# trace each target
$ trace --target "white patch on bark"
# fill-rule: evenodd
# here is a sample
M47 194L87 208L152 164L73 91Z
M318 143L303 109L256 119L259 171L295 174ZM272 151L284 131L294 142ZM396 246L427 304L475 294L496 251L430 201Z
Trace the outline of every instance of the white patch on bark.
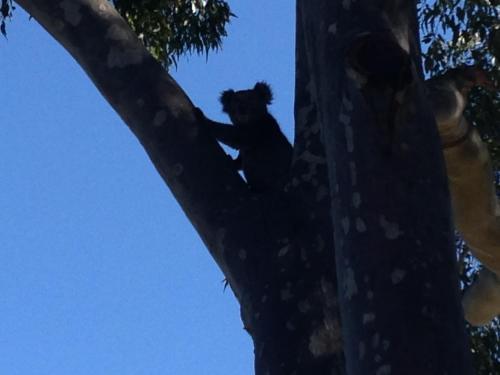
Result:
M301 259L304 263L305 262L308 260L308 254L306 250L302 247L301 246L300 253L301 251L300 257L301 255Z
M350 116L347 115L343 113L340 113L339 118L339 122L346 126L350 124L351 120Z
M298 308L299 312L300 312L304 314L308 312L311 308L311 306L308 300L303 300L298 302Z
M340 331L340 327L334 327L330 330L327 325L322 325L313 331L309 339L309 343L308 348L311 353L314 357L320 357L337 353L339 353L342 348L341 344Z
M304 173L300 176L302 180L307 182L313 180L314 176L316 176L317 172L317 166L320 165L325 164L326 162L324 157L315 155L307 150L299 156L297 160L304 161L307 165L309 169L306 173Z
M384 351L387 351L389 349L390 345L390 341L386 340L383 340L382 343L382 347Z
M64 30L65 26L65 23L63 21L59 20L54 20L53 22L53 26L54 30L59 31L60 31Z
M326 162L324 156L319 156L314 154L307 150L301 154L299 158L301 160L303 160L311 164L325 164Z
M282 257L286 255L288 253L289 249L289 245L287 245L283 247L279 250L278 255L278 257Z
M106 33L105 38L113 41L119 41L124 42L129 40L130 36L126 28L116 24L112 24L108 29Z
M338 24L335 23L331 24L328 28L328 32L332 34L332 35L336 35L337 31L337 25Z
M395 285L400 283L403 280L406 275L406 271L405 271L401 269L396 269L392 272L391 277L392 283Z
M346 125L345 128L345 134L346 138L347 150L350 154L351 153L354 151L354 139L353 130L352 126L348 125Z
M329 193L328 188L324 185L322 185L318 187L316 194L316 201L318 202L322 201L325 197L327 197Z
M349 217L348 218L347 216L343 218L341 222L344 233L346 236L349 232L350 228L350 224Z
M129 40L131 37L128 30L118 25L113 25L108 29L105 37L113 41L118 42L109 49L107 60L107 65L110 69L115 67L122 68L131 65L140 64L146 55L143 47L138 42ZM126 47L125 44L129 44Z
M375 313L371 312L372 313L365 313L363 316L363 324L365 325L374 321L375 321L375 317L376 317Z
M290 289L282 289L280 293L281 299L282 301L286 301L291 299L293 298L293 294L291 293Z
M375 349L379 346L380 342L380 335L381 334L377 333L372 337L372 347Z
M390 240L394 240L398 238L399 236L403 234L403 233L399 228L399 223L389 222L383 214L379 218L379 223L385 232L385 237Z
M354 208L358 209L360 206L362 201L361 196L359 192L354 192L352 196L352 203Z
M431 316L430 309L428 306L423 306L421 310L422 315L426 317Z
M353 109L354 108L352 103L347 96L343 96L342 100L342 104L345 109L349 112L351 112Z
M356 228L359 233L363 233L366 232L367 228L365 223L362 219L358 217L356 220Z
M363 87L367 82L367 78L353 69L349 67L346 70L347 75L358 89Z
M347 299L350 299L358 293L358 289L357 284L355 278L355 274L352 268L348 268L345 272L346 272L344 283L344 292Z
M331 307L336 305L336 288L333 283L332 283L323 277L322 279L321 277L321 289L324 297L324 301L328 307Z
M364 342L362 340L359 344L359 359L362 360L364 359L366 352L366 347Z
M351 180L351 184L353 187L357 185L357 170L355 162L351 161L350 163L349 161L349 165Z
M240 249L238 253L239 258L243 261L245 261L247 257L247 253L244 249Z
M377 369L376 375L389 375L393 372L392 371L391 365L383 365Z
M216 243L216 248L220 250L221 253L224 253L225 248L224 247L224 241L226 233L227 232L225 228L221 228L216 231L216 237L215 235Z
M310 112L314 110L314 106L312 105L308 105L300 108L297 112L297 124L299 124L302 126L308 123L308 119ZM310 137L311 133L307 131L309 127L305 127L307 128L304 128L304 138L306 139Z
M114 11L114 6L113 6L108 2L99 2L97 9L100 13L108 13L111 11L109 10L113 9ZM109 14L108 14L108 18L109 16Z
M325 249L325 242L323 238L319 233L316 237L316 251L321 252L323 252Z
M153 124L155 127L159 127L163 125L166 120L167 116L167 114L165 110L161 110L157 112L156 112L153 120Z
M342 0L342 5L345 10L350 10L351 5L352 1L350 0Z
M374 295L373 291L367 291L366 296L368 300L373 300L374 296Z
M64 0L60 2L59 6L63 9L64 13L64 18L67 22L73 26L77 26L80 22L82 18L80 11L81 6L73 1L65 0Z
M173 170L173 174L178 177L179 176L183 173L184 169L183 165L179 163L178 163L174 165Z
M115 46L111 48L108 54L107 63L108 68L123 68L132 65L140 64L142 61L144 56L142 48L131 49L127 49L119 48Z

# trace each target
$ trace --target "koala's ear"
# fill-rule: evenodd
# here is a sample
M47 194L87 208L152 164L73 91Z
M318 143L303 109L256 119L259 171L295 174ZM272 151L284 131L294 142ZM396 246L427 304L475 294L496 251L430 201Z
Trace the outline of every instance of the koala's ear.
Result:
M273 99L273 96L272 91L269 85L265 82L257 82L254 87L254 89L258 94L260 98L262 98L267 105L271 103Z
M234 90L230 89L229 90L223 91L220 96L219 100L222 105L223 109L222 107L223 112L227 113L229 109L230 103L234 97L235 93Z

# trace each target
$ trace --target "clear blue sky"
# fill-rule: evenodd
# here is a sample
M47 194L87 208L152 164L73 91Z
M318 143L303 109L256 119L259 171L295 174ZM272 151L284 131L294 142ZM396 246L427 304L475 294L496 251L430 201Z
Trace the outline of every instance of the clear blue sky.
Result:
M0 40L0 375L80 375L176 374L244 375L253 373L253 348L239 318L239 309L231 292L223 290L223 277L137 141L66 52L43 30L18 9L8 28L8 40ZM228 88L247 88L259 80L266 80L274 87L276 99L271 109L291 139L294 77L294 1L229 1L238 17L233 20L222 51L209 57L192 57L182 60L173 75L196 104L212 117L224 120L217 98L221 90Z

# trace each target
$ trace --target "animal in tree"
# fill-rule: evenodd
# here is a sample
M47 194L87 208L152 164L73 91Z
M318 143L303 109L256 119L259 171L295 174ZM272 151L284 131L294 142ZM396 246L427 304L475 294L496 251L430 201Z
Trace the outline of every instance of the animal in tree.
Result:
M442 143L450 190L455 226L475 255L485 267L479 273L478 278L464 294L463 305L466 320L473 325L484 325L500 314L500 206L496 195L493 172L488 151L479 134L463 115L471 88L478 86L494 89L483 70L471 66L465 66L453 69L442 75L427 81L428 96L433 109Z
M235 166L238 170L242 170L249 187L255 192L263 193L283 190L288 179L292 155L292 146L282 132L276 120L268 111L268 105L272 103L273 96L270 86L264 82L259 82L251 89L236 91L230 89L221 93L220 100L223 111L228 114L232 124L225 124L210 120L204 116L201 110L197 109L198 117L209 126L211 132L217 140L230 147L239 150L239 156L234 160Z

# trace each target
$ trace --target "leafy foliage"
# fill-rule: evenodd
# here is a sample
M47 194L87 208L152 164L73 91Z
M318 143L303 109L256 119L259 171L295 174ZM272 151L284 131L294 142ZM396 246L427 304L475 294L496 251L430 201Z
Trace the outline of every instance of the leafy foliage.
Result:
M498 91L492 92L480 89L476 89L471 93L470 98L469 105L465 112L466 116L473 125L477 127L483 139L488 146L494 170L500 170L500 95Z
M474 363L474 367L477 375L498 375L500 371L500 321L497 317L488 327L474 327L468 326L471 342L471 350Z
M227 36L225 27L232 15L227 2L220 0L113 0L117 9L127 21L154 57L163 62L165 66L175 64L178 57L186 52L207 53L212 49L217 50L221 45L222 37Z
M5 38L6 36L6 24L5 22L7 18L11 18L12 14L12 10L14 9L12 2L12 0L1 0L0 11L0 32Z
M420 17L423 34L422 41L426 51L424 55L424 65L427 72L434 73L445 70L451 66L455 66L467 63L471 63L485 67L492 67L496 62L490 51L490 42L500 25L500 4L492 5L496 0L439 0L429 1L420 2Z
M165 67L175 64L180 55L191 52L208 54L209 50L218 50L221 46L222 38L226 36L226 25L234 15L230 11L228 4L222 0L110 0L136 33L149 51L156 59L163 63ZM0 32L6 37L6 20L12 17L13 4L11 0L1 0L0 15Z
M488 71L493 82L500 83L500 72L498 68L500 52L500 5L498 0L441 0L431 1L420 2L420 13L421 25L423 33L422 40L424 52L423 59L425 69L428 74L433 75L440 73L452 67L465 64L479 66ZM495 168L500 168L500 98L498 91L494 93L479 90L472 93L466 115L478 129L489 146Z

